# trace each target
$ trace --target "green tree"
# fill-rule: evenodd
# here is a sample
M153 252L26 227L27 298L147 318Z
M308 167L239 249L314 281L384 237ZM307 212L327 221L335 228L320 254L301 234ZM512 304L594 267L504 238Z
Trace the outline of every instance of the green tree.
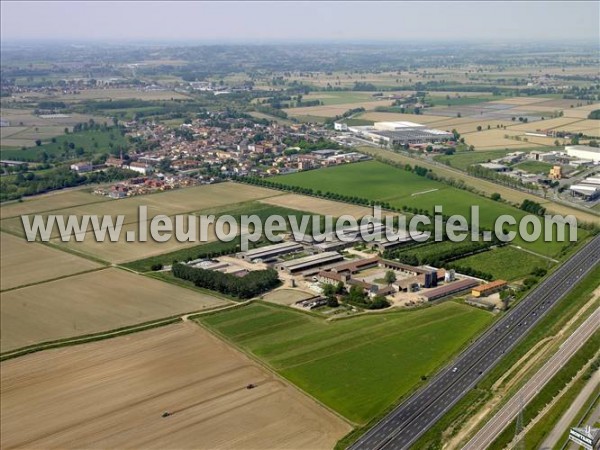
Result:
M392 284L397 280L395 272L392 270L388 270L385 274L384 279L387 284L390 285Z

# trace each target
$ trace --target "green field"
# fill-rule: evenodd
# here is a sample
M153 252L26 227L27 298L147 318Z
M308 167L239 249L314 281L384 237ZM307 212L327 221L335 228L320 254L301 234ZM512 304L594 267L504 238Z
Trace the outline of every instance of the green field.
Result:
M433 214L435 204L443 205L443 214L459 214L469 217L471 205L478 205L480 209L481 226L492 228L495 218L502 214L512 214L519 219L525 213L508 205L496 202L467 191L451 187L447 185L377 161L363 162L275 177L276 181L284 184L298 186L347 195L353 195L382 202L387 202L396 207L408 206L427 210Z
M254 303L245 307L201 317L199 322L265 362L279 373L313 396L352 421L364 424L422 384L421 375L431 375L493 320L493 316L486 312L452 302L447 302L434 307L418 310L368 315L330 322L310 314L261 303Z
M112 129L104 130L85 131L61 135L54 138L56 142L49 140L45 141L39 146L29 147L25 149L9 149L1 148L0 154L3 159L15 160L33 162L42 162L44 151L50 159L55 158L59 159L64 158L89 158L95 154L109 153L111 144L115 148L118 146L127 147L127 142L118 130ZM73 148L65 149L64 144L72 144Z
M453 261L457 266L468 267L493 275L495 279L503 279L509 281L520 279L528 276L532 270L539 267L549 269L553 262L510 246L497 248L471 256Z
M472 206L479 206L480 227L493 229L496 219L502 215L509 215L515 218L517 223L527 214L523 211L501 202L497 202L468 191L452 187L448 185L378 161L368 161L279 176L272 178L277 182L293 186L297 186L345 195L352 195L389 204L394 207L402 208L402 206L427 210L429 213L433 213L435 204L443 207L442 213L448 215L458 214L469 219ZM556 256L570 243L536 241L530 244L517 237L514 243L548 256ZM588 234L579 229L579 239Z
M526 161L513 166L516 168L528 172L536 174L542 173L547 174L554 165L549 163L538 161Z
M453 155L438 155L434 157L435 160L461 170L466 171L469 166L474 164L483 163L502 157L509 153L514 152L514 150L506 150L477 151L467 152L460 152Z

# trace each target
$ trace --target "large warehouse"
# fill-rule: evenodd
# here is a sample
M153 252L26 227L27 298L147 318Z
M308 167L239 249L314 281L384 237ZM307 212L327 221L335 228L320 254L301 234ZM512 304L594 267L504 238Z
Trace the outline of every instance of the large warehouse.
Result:
M450 132L434 129L430 129L421 124L405 121L397 122L377 122L372 126L360 126L348 127L348 130L359 136L379 144L383 142L387 145L398 145L428 143L440 142L452 139L454 135Z
M567 155L576 158L583 160L589 160L595 163L600 163L600 148L583 145L573 145L571 146L566 146L565 149Z

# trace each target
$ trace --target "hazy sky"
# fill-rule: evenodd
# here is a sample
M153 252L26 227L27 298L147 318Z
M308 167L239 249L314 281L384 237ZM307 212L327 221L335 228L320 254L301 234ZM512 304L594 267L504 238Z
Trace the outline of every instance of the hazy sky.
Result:
M288 2L148 2L140 1L58 2L48 1L34 2L1 0L1 36L3 40L30 39L109 40L154 40L270 42L288 40L463 40L468 39L499 40L600 40L600 2L558 2L544 1L522 2L475 2L471 1L459 2Z

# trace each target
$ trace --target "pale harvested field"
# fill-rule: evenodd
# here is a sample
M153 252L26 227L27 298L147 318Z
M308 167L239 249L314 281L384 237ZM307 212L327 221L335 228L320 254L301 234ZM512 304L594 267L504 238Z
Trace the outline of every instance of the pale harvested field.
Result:
M552 100L551 98L531 97L511 97L509 98L504 98L490 102L491 103L502 104L506 104L518 106L523 105L530 105L543 102Z
M0 232L0 290L4 290L70 275L101 267L101 265L68 253L53 249L40 243L28 242L20 238Z
M591 111L592 110L585 110L577 108L573 108L575 109L565 109L564 112L564 117L568 118L587 119ZM600 106L596 105L594 109L600 109Z
M379 112L372 111L370 112L366 112L356 117L365 120L371 120L376 122L381 121L408 121L412 122L425 124L435 122L440 122L445 120L443 116L423 115Z
M492 130L497 129L497 125L504 126L510 126L515 122L498 119L478 119L474 117L463 117L459 118L447 119L431 124L432 127L447 130L455 129L460 133L468 133L477 131L477 126L481 126L484 132L489 124Z
M132 223L123 225L121 233L117 242L109 242L108 239L104 242L99 242L94 239L93 231L85 234L85 238L82 242L78 242L73 239L67 242L63 242L60 238L55 238L50 241L55 244L64 246L70 250L115 264L120 264L166 253L182 249L199 245L204 242L179 242L174 236L166 242L158 242L153 240L149 234L146 242L141 242L137 240L130 242L126 242L126 232L133 231L138 235L139 227L138 223ZM207 242L212 242L216 240L216 236L214 230L214 224L208 227Z
M542 145L549 146L554 146L554 142L558 139L554 137L543 137L533 136L522 134L521 133L521 138L523 139L527 139L530 144ZM558 138L560 145L564 145L562 143L562 139Z
M535 109L541 106L546 107L551 107L555 109L565 109L570 108L571 105L575 105L582 100L568 99L552 99L548 100L545 100L535 104ZM539 99L542 100L544 99Z
M44 342L105 331L133 325L189 312L197 311L226 304L226 300L115 268L109 268L9 291L4 293L0 302L0 348L2 352Z
M314 296L314 294L309 293L295 289L279 289L266 294L263 298L265 301L277 304L286 305L290 305L298 301L302 300L307 299Z
M0 127L0 138L2 143L6 138L8 138L14 135L29 129L26 127L10 126L12 127Z
M284 207L296 210L308 212L323 215L330 215L334 217L338 217L345 214L354 216L356 218L360 218L366 215L372 215L373 212L371 208L343 203L329 200L294 194L287 194L260 200L261 203Z
M53 214L66 216L71 215L81 216L85 214L106 215L125 215L123 224L138 223L138 207L147 206L148 220L157 215L171 215L204 210L210 208L263 198L279 194L279 192L259 187L228 182L209 185L180 189L142 196L136 196L119 200L72 207L53 211ZM2 228L18 233L23 233L20 217L1 221ZM55 229L52 237L58 237L58 230Z
M187 322L103 341L62 349L46 351L3 362L1 374L1 444L3 449L26 448L60 449L143 448L168 449L331 449L337 441L352 429L349 425L239 352L231 348L198 326ZM250 390L244 388L250 382L258 386ZM164 410L172 413L171 417L161 418Z
M341 115L348 110L362 107L367 110L371 110L379 106L390 106L392 102L391 100L382 100L380 101L369 101L336 105L325 105L310 107L305 107L285 109L284 111L291 116L300 116L309 115L323 117L333 117L337 115Z
M530 143L523 140L519 141L512 139L506 139L504 135L518 135L521 133L512 133L507 130L492 129L479 132L467 134L464 135L465 141L468 145L473 145L476 150L484 150L498 148L520 148L531 147Z
M600 136L600 120L583 120L574 124L559 128L564 131L571 132L581 132L587 135L596 136Z
M515 125L511 126L509 130L515 131L519 130L520 131L535 132L541 130L555 130L562 130L565 126L577 124L577 123L582 121L581 119L564 117L559 117L561 118L548 119L541 121L530 122L526 123L522 123L516 122Z
M112 88L108 89L92 89L84 90L79 94L62 94L55 96L49 96L48 99L56 99L62 101L66 101L88 100L92 99L99 100L105 100L112 99L116 100L129 99L154 100L184 99L188 96L172 91L147 91L128 88L124 89Z
M85 189L70 189L66 190L56 191L46 194L27 198L21 202L16 202L0 206L0 219L15 217L25 214L31 214L54 210L62 209L80 205L104 202L110 200L108 197L103 197L92 194Z

